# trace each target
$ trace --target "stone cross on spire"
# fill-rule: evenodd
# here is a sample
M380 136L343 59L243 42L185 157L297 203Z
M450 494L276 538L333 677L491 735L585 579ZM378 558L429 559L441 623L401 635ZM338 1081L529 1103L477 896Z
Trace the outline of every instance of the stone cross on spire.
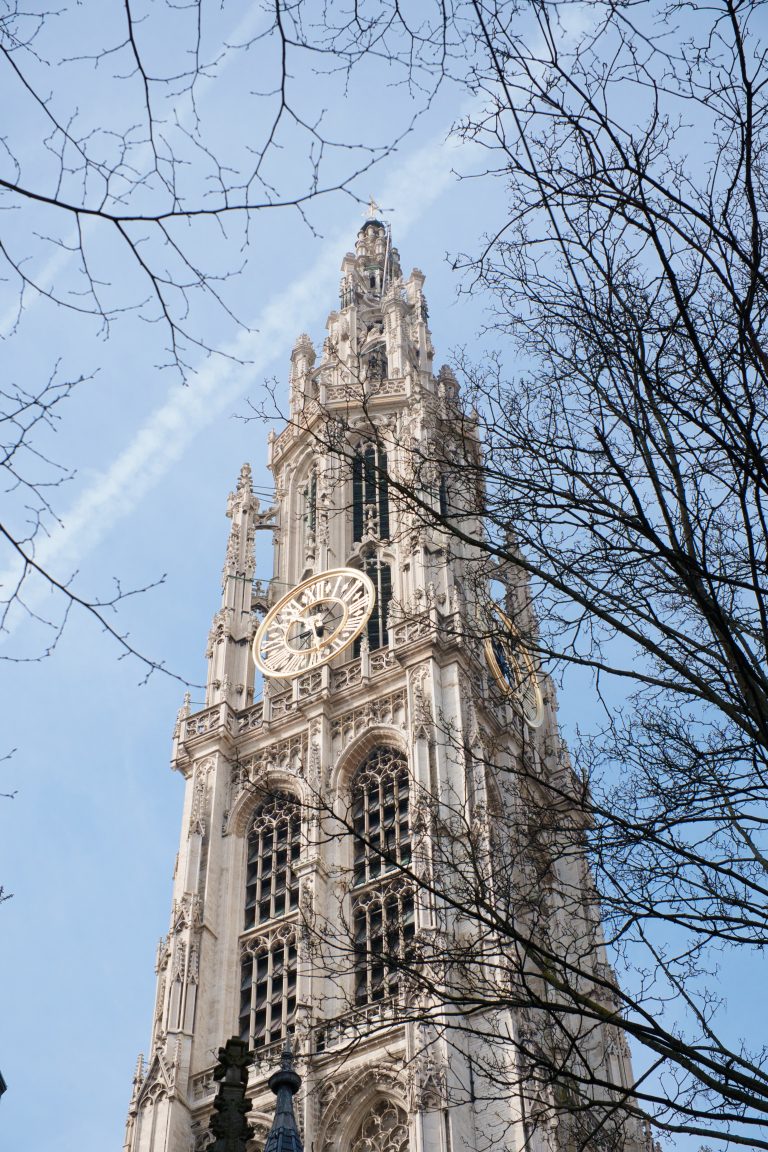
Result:
M214 1071L214 1077L220 1084L214 1101L210 1129L216 1138L209 1152L245 1152L252 1133L246 1117L252 1106L246 1095L249 1068L253 1062L253 1052L248 1050L248 1044L234 1036L218 1052L219 1063Z

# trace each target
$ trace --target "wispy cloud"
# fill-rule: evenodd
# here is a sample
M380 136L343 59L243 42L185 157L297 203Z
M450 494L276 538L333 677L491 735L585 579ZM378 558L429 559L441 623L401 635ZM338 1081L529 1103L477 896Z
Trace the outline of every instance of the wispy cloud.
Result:
M188 385L173 384L160 404L135 433L109 469L95 476L62 518L62 523L36 550L36 560L48 570L66 576L123 519L130 515L190 447L199 433L258 383L278 356L286 365L292 341L298 333L297 317L307 318L302 326L322 320L318 309L335 300L340 258L348 248L357 225L352 221L322 244L311 267L276 295L251 325L253 331L243 332L224 350L232 359L217 357L204 362ZM451 163L458 144L440 135L395 165L378 197L385 208L391 208L395 241L399 241L440 197L451 180ZM0 574L0 586L8 586L18 573L12 569Z

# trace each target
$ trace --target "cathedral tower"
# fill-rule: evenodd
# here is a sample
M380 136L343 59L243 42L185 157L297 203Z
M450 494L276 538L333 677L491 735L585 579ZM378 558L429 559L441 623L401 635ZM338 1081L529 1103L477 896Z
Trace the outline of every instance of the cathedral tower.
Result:
M303 1082L295 1104L306 1149L316 1152L462 1152L579 1147L563 1093L594 1092L597 1106L626 1099L632 1073L619 1033L608 1024L571 1025L570 1034L584 1032L569 1062L570 1090L552 1072L562 1046L546 1016L545 961L554 940L562 956L579 954L580 978L611 987L576 817L570 814L571 776L556 728L553 687L528 652L536 625L522 574L489 568L481 553L483 489L465 480L459 463L478 464L480 448L450 368L435 370L421 272L403 278L387 226L369 218L343 261L339 308L330 314L320 354L303 334L292 349L287 426L268 444L276 504L262 510L245 464L226 508L231 527L222 579L222 601L209 634L206 707L192 714L187 700L174 729L172 764L187 784L170 927L158 950L156 999L149 1060L138 1060L124 1152L201 1152L209 1145L215 1052L236 1034L256 1053L250 1079L254 1149L261 1149L274 1106L267 1084L289 1033ZM254 559L275 546L272 581L256 581ZM640 1146L635 1130L620 1141Z

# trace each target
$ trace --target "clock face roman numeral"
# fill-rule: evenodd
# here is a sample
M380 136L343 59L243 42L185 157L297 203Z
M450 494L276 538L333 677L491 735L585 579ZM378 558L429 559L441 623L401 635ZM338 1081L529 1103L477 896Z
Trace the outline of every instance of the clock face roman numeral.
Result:
M373 609L375 594L373 583L367 575L352 569L339 569L307 579L273 607L262 622L254 641L253 652L256 665L267 676L292 678L311 668L319 667L344 650L363 630Z

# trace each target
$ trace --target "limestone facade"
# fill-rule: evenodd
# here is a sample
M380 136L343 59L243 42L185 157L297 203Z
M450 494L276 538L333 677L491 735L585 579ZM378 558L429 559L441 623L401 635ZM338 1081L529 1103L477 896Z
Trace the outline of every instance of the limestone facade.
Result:
M425 513L446 500L442 475L430 473L430 443L460 436L457 452L476 453L472 421L461 412L456 379L447 367L436 373L421 272L403 279L387 228L369 219L343 262L339 309L329 315L326 341L318 354L307 336L299 336L291 357L289 407L285 429L268 444L276 504L262 509L245 465L226 507L231 526L222 580L222 600L209 634L206 708L193 712L187 699L175 722L172 764L186 782L170 927L157 952L157 988L149 1057L136 1065L124 1152L200 1152L208 1146L215 1053L230 1035L243 1034L257 1053L252 1074L254 1149L261 1147L274 1104L265 1082L278 1063L284 1027L293 1031L303 1085L296 1102L306 1148L316 1152L446 1152L565 1147L553 1127L534 1132L519 1096L481 1083L499 1024L498 1013L468 1033L446 1021L420 990L422 1011L407 1005L407 980L363 956L350 937L400 931L407 946L435 938L452 914L430 882L421 891L415 879L430 868L429 828L417 835L419 798L464 807L478 827L494 804L508 821L521 809L510 772L495 779L489 764L532 763L542 774L568 771L557 729L553 686L541 673L544 721L533 731L498 691L467 625L475 606L482 561L470 545L455 541ZM380 612L366 635L332 662L293 679L259 683L250 651L255 631L266 608L307 576L343 566L366 569L376 585ZM391 821L391 856L374 876L349 830L356 802L368 821ZM450 497L469 538L481 531L481 498L457 485ZM618 1085L629 1084L629 1055L606 1034L598 1060ZM510 576L506 596L516 602L518 623L535 628L523 579ZM274 550L272 580L256 581L255 553L263 560L270 544ZM421 515L404 506L397 484L420 491ZM524 1014L504 1010L508 1037L525 1028Z

